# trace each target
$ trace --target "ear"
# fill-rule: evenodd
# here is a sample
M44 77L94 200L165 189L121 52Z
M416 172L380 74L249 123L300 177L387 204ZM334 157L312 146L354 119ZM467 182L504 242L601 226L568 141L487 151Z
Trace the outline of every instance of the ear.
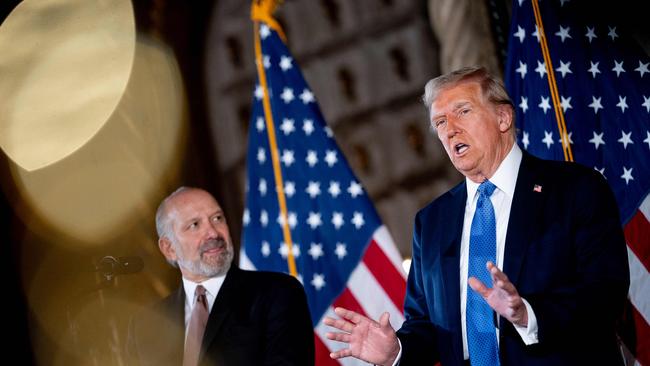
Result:
M504 133L510 131L514 126L513 122L514 120L514 113L513 109L510 105L506 104L501 104L496 107L496 109L498 120L498 124L500 132Z
M159 248L161 252L165 257L168 260L172 261L176 261L177 260L177 256L175 252L174 248L170 240L166 237L161 237L158 241Z

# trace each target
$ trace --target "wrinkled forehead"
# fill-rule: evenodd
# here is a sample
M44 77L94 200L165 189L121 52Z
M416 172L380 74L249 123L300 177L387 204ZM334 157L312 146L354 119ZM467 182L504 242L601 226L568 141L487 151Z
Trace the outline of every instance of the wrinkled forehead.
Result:
M211 214L222 211L221 207L214 197L208 192L198 189L190 189L185 191L181 192L170 198L167 211L168 217L174 221L186 219L196 215L205 214Z
M432 99L432 103L430 107L430 117L435 116L433 115L455 109L464 104L480 103L483 99L483 95L480 82L470 79L468 80L461 80L444 86L437 90Z

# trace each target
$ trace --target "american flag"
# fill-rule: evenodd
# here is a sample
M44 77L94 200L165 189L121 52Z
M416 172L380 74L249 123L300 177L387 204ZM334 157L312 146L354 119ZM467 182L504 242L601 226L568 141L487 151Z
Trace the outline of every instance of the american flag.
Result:
M628 350L640 365L650 365L650 194L650 59L624 30L621 25L605 23L589 19L589 2L562 0L539 0L541 27L536 24L533 0L514 0L513 7L508 62L506 70L506 84L515 104L519 144L533 154L543 158L563 160L564 156L549 86L548 66L542 53L542 29L547 41L553 73L557 86L559 103L565 119L569 142L575 161L596 169L607 179L616 196L628 246L631 282L627 315L619 335Z
M338 365L339 361L329 359L329 352L342 348L342 344L326 339L325 332L332 331L321 322L325 315L332 316L334 307L343 306L376 319L385 311L389 312L392 325L398 329L404 320L402 315L406 276L401 267L401 258L387 229L382 224L365 190L354 175L334 139L332 131L326 124L313 94L303 77L295 61L279 35L277 24L257 21L256 42L259 42L258 71L264 71L263 79L259 74L254 93L248 145L246 198L240 266L249 269L289 272L288 261L290 254L295 259L298 279L303 283L308 299L315 335L317 365ZM282 190L286 200L286 220L282 217L276 180L281 178ZM273 137L277 145L278 171L274 171L270 143ZM287 245L283 231L285 221L290 230L291 245ZM272 121L266 116L263 101L268 97ZM340 364L366 364L359 361L345 359ZM275 130L273 136L269 137L269 127Z

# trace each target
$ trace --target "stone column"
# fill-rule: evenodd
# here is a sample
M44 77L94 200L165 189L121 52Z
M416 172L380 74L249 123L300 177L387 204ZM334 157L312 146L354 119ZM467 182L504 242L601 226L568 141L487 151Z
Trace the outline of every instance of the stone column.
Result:
M488 10L484 1L472 0L428 0L428 11L432 29L439 42L440 58L440 69L443 74L465 66L473 66L480 65L485 67L495 75L502 76L497 57L494 43L491 33Z

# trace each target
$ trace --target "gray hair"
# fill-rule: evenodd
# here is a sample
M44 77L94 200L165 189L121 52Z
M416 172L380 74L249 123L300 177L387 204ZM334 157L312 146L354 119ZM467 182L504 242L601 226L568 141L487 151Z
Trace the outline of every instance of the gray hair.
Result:
M511 106L514 113L514 105L509 96L502 82L492 75L483 67L465 67L458 70L439 76L428 81L425 87L425 91L422 100L430 115L432 105L441 90L464 81L476 81L480 84L483 95L492 103L499 105L506 104Z
M170 224L171 218L167 205L171 199L181 193L193 189L192 187L181 186L165 198L163 200L158 207L155 217L156 228L159 239L167 237L175 248L177 246L175 235ZM175 267L178 267L177 261L167 260L169 264Z
M160 204L156 212L155 220L157 233L159 238L166 237L173 238L173 232L169 224L170 220L169 214L167 206L170 200L177 195L185 191L193 189L192 187L181 186L164 199Z

